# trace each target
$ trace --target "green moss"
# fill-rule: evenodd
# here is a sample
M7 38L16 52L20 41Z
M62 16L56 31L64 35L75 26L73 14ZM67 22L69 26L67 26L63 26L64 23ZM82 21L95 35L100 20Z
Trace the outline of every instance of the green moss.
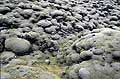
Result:
M55 65L40 64L37 64L31 67L22 65L11 65L6 68L7 69L3 69L0 71L4 71L10 73L12 75L12 79L43 79L43 76L46 76L44 77L48 76L53 77L55 79L61 79L60 76L60 72L62 72L63 68L59 66ZM22 72L19 71L19 69L24 69L24 67L26 71L27 69L27 72L25 76L23 77L22 77L18 74Z

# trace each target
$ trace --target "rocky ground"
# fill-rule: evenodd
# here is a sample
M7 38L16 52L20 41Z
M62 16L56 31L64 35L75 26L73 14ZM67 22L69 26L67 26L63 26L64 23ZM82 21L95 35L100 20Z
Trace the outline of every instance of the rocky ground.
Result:
M3 79L120 79L120 0L0 0L0 68L0 78Z

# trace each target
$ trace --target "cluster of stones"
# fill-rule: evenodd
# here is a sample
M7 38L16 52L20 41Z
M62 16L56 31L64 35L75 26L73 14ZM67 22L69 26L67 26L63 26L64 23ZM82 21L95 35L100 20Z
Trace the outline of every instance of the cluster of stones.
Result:
M79 39L73 43L72 47L75 52L71 52L64 58L67 63L68 66L69 64L69 69L68 67L69 72L65 71L63 75L62 75L64 79L80 79L78 78L85 79L95 79L93 78L102 79L100 78L105 79L107 78L112 79L118 79L120 74L120 41L120 31L115 30L108 28L105 28L101 29L96 29L92 31L91 30L91 34L86 34L88 35L83 36ZM108 75L110 76L107 76Z
M56 58L57 64L59 64L69 67L65 69L67 70L61 73L61 78L66 79L95 79L93 78L102 79L119 79L120 77L120 21L120 1L118 0L0 0L0 60L0 64L5 65L9 63L16 63L21 62L15 58L18 58L15 56L23 56L28 55L35 54L36 51L39 56L38 57L42 54L38 52L42 52L46 58L45 63L50 64L51 61L47 58L47 55L51 55ZM7 73L3 73L2 79L10 79L11 76Z

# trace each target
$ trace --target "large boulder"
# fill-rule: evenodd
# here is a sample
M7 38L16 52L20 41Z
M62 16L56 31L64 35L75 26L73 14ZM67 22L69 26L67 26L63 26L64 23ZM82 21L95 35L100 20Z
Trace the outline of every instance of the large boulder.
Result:
M80 52L82 50L89 50L95 48L101 49L103 51L108 53L112 53L114 51L120 51L119 47L120 49L120 31L111 29L109 28L102 28L104 29L99 29L93 30L91 34L86 35L76 41L73 45L73 49L77 50L76 51L76 52Z
M29 41L25 40L26 39L11 37L13 38L9 38L5 40L5 47L7 50L11 50L12 51L16 54L19 55L23 55L27 54L30 50L31 45Z
M120 71L120 40L120 32L119 30L115 30L108 28L104 28L100 29L96 29L92 31L88 34L83 36L75 42L74 41L73 48L76 52L80 54L80 58L82 58L82 61L77 65L70 66L68 69L66 68L65 76L62 77L69 76L67 77L71 77L69 75L71 71L74 71L74 73L78 73L78 77L81 79L119 79ZM71 79L75 79L77 78L73 78ZM67 78L70 79L72 78ZM65 79L67 79L66 77ZM90 60L87 60L88 59Z

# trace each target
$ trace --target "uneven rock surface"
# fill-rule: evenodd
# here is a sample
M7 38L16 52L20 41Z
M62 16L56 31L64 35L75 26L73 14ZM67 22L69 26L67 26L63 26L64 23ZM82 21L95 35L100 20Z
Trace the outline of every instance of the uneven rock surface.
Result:
M120 79L120 0L0 0L0 68L0 79Z

